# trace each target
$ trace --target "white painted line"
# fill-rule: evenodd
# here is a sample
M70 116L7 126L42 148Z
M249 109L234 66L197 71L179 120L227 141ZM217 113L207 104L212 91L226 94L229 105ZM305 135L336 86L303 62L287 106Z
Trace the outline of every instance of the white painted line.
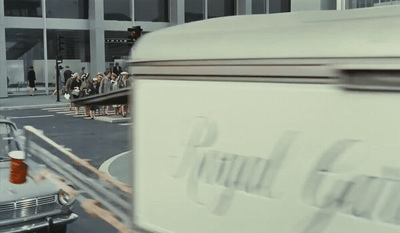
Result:
M55 112L58 114L70 114L72 112L68 111L63 111L65 112Z
M39 115L37 116L29 116L13 117L8 117L11 119L21 119L36 118L44 118L49 117L53 117L56 115Z
M73 117L80 118L82 118L86 116L84 115L75 115L75 113Z
M124 126L128 126L133 124L131 123L122 123L118 125Z
M64 107L58 107L56 108L43 108L43 110L51 111L62 110L67 109Z
M112 157L104 162L100 167L99 170L104 172L111 176L112 177L110 173L109 172L109 167L113 161L120 157L121 156L125 155L126 154L131 152L132 151L127 151L125 152L124 152ZM115 178L114 176L113 178Z
M63 111L65 109L56 109L52 110L47 110L45 111L52 112Z

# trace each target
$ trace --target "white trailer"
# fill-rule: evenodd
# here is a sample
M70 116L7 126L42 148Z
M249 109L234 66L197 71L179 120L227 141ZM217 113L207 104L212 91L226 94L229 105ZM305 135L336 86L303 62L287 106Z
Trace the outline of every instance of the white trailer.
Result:
M183 233L355 233L400 233L400 104L400 6L340 11L326 11L225 17L185 24L146 34L134 47L129 65L134 81L130 110L133 115L133 224L138 232Z

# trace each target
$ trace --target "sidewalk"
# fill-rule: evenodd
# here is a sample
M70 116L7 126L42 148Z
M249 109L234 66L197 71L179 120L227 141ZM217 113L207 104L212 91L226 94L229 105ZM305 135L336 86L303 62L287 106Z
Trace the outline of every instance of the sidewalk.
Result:
M69 100L67 100L61 95L59 99L60 101L58 102L56 97L52 98L51 96L52 90L47 96L45 89L38 87L38 90L36 91L34 96L30 96L29 89L25 88L21 88L18 92L13 92L13 89L9 89L8 97L4 98L0 98L0 111L10 110L33 109L47 108L58 107L63 107L67 108L69 105ZM117 115L111 115L109 116L101 116L95 117L95 120L103 121L111 123L126 123L131 122L131 117L124 117Z

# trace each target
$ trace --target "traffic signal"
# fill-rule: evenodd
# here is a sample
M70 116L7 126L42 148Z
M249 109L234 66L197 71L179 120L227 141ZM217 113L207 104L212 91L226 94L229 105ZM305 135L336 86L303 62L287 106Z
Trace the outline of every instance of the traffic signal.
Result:
M142 29L140 26L133 26L132 28L128 28L129 33L130 31L129 39L133 40L131 41L136 41L141 35L143 30Z
M65 49L64 45L65 46L64 36L62 35L58 35L57 42L57 53L59 54Z

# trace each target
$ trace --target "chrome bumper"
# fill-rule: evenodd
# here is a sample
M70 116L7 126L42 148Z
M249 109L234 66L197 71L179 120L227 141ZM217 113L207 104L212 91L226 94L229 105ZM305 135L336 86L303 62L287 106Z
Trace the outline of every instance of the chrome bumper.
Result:
M77 219L79 217L75 213L71 213L67 215L61 215L45 218L34 220L35 221L26 222L9 226L2 226L0 229L0 233L12 233L29 232L33 231L50 227L51 229L51 225L62 225L70 223Z

